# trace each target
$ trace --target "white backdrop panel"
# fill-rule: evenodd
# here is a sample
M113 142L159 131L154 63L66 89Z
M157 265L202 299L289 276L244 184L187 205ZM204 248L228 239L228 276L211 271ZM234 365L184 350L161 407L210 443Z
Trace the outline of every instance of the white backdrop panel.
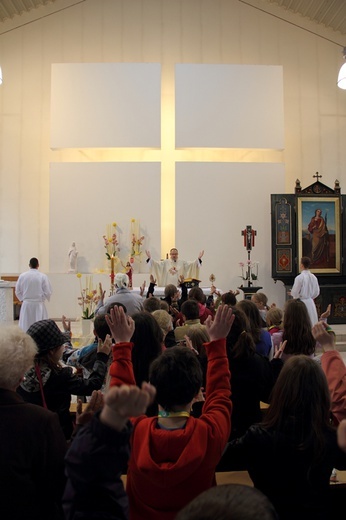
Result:
M175 68L176 140L176 147L208 147L284 149L283 76L282 66L195 64L177 64Z
M156 163L51 163L50 171L50 272L57 273L67 272L69 267L67 253L74 240L79 251L77 268L81 272L90 273L104 269L108 266L105 254L103 236L107 231L107 225L117 222L116 232L118 236L120 251L118 255L126 260L129 253L131 222L131 218L139 220L141 232L145 237L142 249L150 249L155 258L160 258L160 244L161 240L160 217L161 206L160 199L160 164ZM139 270L146 272L145 253Z
M284 165L274 163L259 164L247 163L178 163L176 169L176 198L177 202L176 221L176 235L180 256L189 260L196 258L200 250L205 249L200 275L203 286L210 285L209 276L213 273L216 278L215 285L224 291L234 289L242 283L239 262L247 262L247 254L241 231L251 224L257 233L251 259L259 262L259 277L258 284L271 300L281 305L284 301L284 289L282 283L275 284L271 278L271 208L270 193L284 193Z
M150 63L60 63L52 65L51 98L51 148L98 147L160 147L161 68L160 64Z

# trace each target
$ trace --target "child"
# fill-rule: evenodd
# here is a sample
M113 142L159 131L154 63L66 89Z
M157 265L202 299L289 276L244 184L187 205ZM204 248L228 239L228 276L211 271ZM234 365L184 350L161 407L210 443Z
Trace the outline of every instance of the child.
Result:
M263 326L264 328L266 325L266 317L268 310L268 299L267 297L264 293L260 292L256 292L258 293L254 293L251 297L251 301L253 301L259 310L260 315L262 320Z
M331 513L333 504L330 492L330 477L333 467L342 470L346 469L346 455L337 447L337 434L335 429L330 423L330 396L326 378L319 364L307 355L292 355L285 363L273 389L270 405L261 423L251 426L243 436L229 443L224 455L224 462L228 460L234 464L244 463L256 488L266 494L273 504L281 520L303 519L325 520L335 517Z
M283 312L280 308L276 307L271 307L268 311L266 315L266 323L268 332L272 335L273 334L281 331L282 329Z
M130 519L173 520L179 510L201 492L215 485L215 468L220 459L230 433L230 422L232 407L230 396L230 375L226 353L226 337L233 323L232 309L222 305L218 309L213 321L210 316L205 323L211 341L205 344L208 358L206 397L202 415L198 418L190 416L191 405L202 387L202 373L199 362L194 352L185 347L173 347L164 351L151 365L150 376L150 383L156 387L159 410L158 417L141 416L133 421L133 431L131 441L131 454L127 476L127 490L130 506ZM116 342L113 348L113 362L110 369L111 385L134 384L131 356L132 343L130 343L134 328L134 321L120 309L114 308L107 319L112 335Z

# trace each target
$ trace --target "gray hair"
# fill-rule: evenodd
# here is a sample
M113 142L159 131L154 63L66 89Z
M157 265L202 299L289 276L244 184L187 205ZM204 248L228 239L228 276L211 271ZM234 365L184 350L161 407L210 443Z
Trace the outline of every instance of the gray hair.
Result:
M119 288L127 288L129 284L129 276L124 273L117 273L115 277L115 286Z
M33 339L16 325L2 325L0 328L0 388L14 390L19 384L21 379L27 370L34 365L34 358L37 353L37 347Z

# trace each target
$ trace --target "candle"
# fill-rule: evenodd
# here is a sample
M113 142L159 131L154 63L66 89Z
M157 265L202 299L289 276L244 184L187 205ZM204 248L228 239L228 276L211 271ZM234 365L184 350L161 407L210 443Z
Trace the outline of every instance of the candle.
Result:
M114 273L114 257L112 254L111 261L111 272Z

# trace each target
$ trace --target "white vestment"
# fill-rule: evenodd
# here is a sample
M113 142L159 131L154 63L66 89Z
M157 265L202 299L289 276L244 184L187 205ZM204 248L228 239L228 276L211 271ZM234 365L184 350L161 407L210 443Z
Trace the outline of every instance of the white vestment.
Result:
M20 275L16 283L15 292L18 299L22 302L19 319L19 325L25 333L31 325L36 322L48 318L48 314L44 303L45 299L49 301L52 293L52 289L48 276L33 268L28 271Z
M150 258L148 263L151 273L157 281L157 285L164 287L169 284L172 284L178 287L179 281L179 276L183 275L185 279L190 278L199 279L199 273L200 263L199 258L192 262L188 262L183 260L179 260L175 261L168 259L160 261L156 261Z
M310 270L304 269L295 279L294 284L291 291L291 296L296 299L298 298L306 305L309 316L311 321L311 326L315 325L318 321L318 317L315 302L314 304L314 299L320 294L320 290L317 278Z

